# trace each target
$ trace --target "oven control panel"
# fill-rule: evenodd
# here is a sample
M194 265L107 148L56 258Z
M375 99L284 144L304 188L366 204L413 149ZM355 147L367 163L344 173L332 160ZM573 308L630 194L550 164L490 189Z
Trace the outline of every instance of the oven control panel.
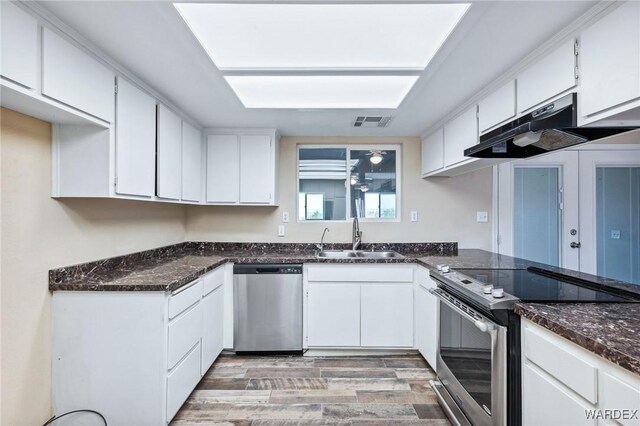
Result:
M468 296L473 300L491 309L500 309L511 308L519 299L500 288L495 288L490 284L477 280L455 271L446 266L438 265L438 270L431 272L432 277L442 282L446 285L454 288L459 292Z

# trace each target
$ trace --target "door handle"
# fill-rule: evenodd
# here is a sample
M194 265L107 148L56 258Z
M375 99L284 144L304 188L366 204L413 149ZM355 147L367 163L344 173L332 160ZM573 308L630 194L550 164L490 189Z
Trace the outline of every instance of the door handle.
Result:
M570 245L570 247L576 249L581 247L581 243L579 242L571 242Z

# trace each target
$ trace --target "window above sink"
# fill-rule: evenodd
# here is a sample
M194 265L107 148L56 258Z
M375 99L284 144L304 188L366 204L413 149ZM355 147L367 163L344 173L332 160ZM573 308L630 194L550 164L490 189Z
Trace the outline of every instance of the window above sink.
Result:
M400 221L400 174L401 154L399 145L358 145L346 146L330 145L322 146L298 145L298 222L319 221L345 221L357 217L363 221Z

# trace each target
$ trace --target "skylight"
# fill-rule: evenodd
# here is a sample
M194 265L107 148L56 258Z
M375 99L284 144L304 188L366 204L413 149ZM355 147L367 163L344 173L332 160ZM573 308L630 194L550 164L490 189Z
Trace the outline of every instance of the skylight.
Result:
M467 3L419 4L415 3L389 4L308 3L304 4L278 3L174 3L176 8L210 57L223 74L245 106L251 108L360 108L352 105L368 105L361 108L396 108L400 103L419 75L426 67L469 8ZM365 88L371 88L374 81L382 83L382 89L367 94ZM282 100L270 92L277 89L285 90ZM295 94L293 90L302 88L308 98ZM320 84L311 89L304 84ZM352 97L363 96L361 101Z
M381 108L397 108L418 78L417 76L346 76L342 75L332 76L307 76L296 75L292 76L229 76L225 77L246 108L329 108L333 109L348 108L358 109Z

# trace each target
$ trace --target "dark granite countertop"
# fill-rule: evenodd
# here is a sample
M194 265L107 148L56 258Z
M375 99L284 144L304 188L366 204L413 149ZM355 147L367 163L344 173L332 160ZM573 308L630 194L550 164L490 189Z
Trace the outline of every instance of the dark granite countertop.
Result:
M49 291L173 291L215 268L226 263L347 263L351 264L372 263L415 263L419 255L455 254L457 250L457 243L365 244L362 249L395 250L406 256L401 258L366 259L361 258L337 259L317 258L317 248L312 244L282 244L266 243L254 244L232 243L196 243L190 242L161 248L57 269L49 271ZM342 244L325 245L327 249L343 249L349 246Z
M640 304L626 303L604 303L600 304L590 303L555 304L521 303L516 305L516 313L596 354L633 373L640 375Z
M438 264L446 264L455 269L525 269L530 266L550 266L477 249L458 249L455 243L364 244L362 249L395 250L403 254L405 258L387 259L320 259L316 257L317 249L314 244L236 243L206 243L189 242L151 250L57 269L49 271L49 290L57 291L173 291L221 265L228 263L334 263L351 264L374 263L415 263L434 270ZM640 374L640 304L522 304L516 306L517 313L636 374ZM640 286L560 268L552 268L557 271L601 285L623 289L640 295ZM329 244L326 249L341 249L350 248L348 244Z

